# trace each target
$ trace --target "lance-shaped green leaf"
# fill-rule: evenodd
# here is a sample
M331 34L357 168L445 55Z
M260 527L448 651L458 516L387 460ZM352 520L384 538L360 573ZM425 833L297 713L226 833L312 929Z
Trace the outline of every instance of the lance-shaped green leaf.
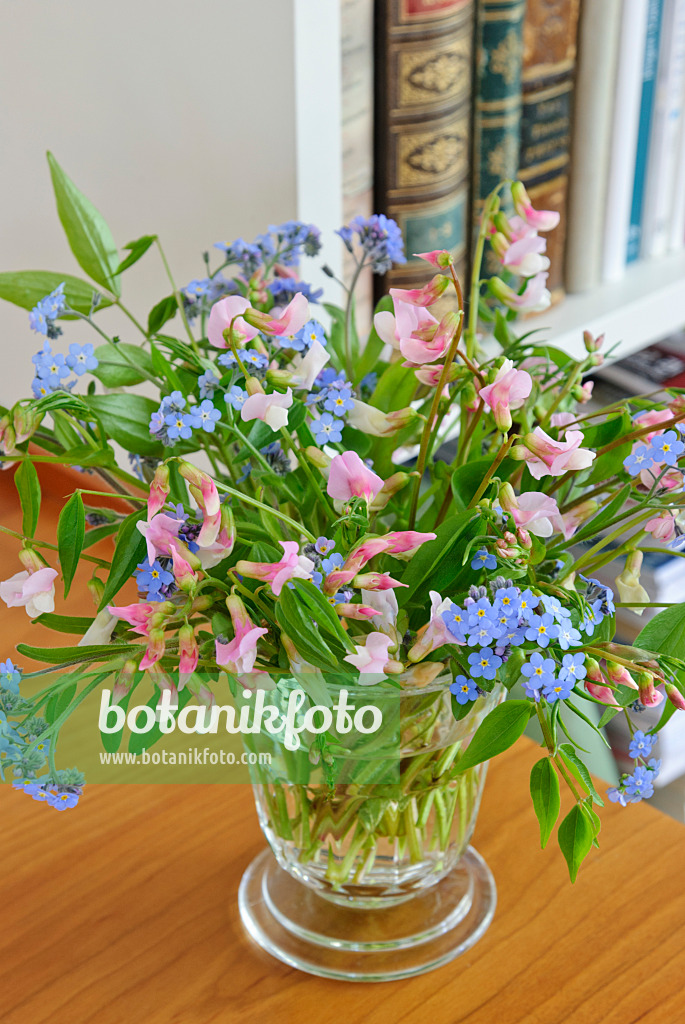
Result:
M596 804L603 806L603 802L596 790L589 771L587 767L584 763L578 756L573 746L569 743L565 743L560 746L559 751L565 763L572 773L585 788L588 793Z
M635 646L650 651L665 653L673 657L685 660L685 602L672 607L664 609L652 618L641 631L635 642Z
M64 585L64 595L67 596L78 564L85 537L85 510L80 492L75 492L66 503L59 516L57 531L58 552Z
M457 770L463 771L488 760L512 746L523 733L531 715L531 706L527 700L511 700L499 705L488 714L474 734L463 756L457 763Z
M112 559L112 567L106 583L99 607L100 611L111 601L121 588L132 575L137 565L145 556L145 541L143 536L137 528L137 524L146 518L147 510L143 509L130 515L122 522Z
M69 275L47 271L18 271L0 273L0 298L30 311L39 302L57 288L60 284L64 284L64 292L69 308L84 314L90 313L96 288L91 284ZM101 297L97 309L112 305L111 301ZM60 319L75 319L64 314Z
M558 818L560 807L560 791L559 780L550 758L544 757L532 767L530 779L530 790L533 804L540 828L541 848L545 847Z
M96 282L116 295L120 296L120 283L117 273L119 258L111 232L103 217L90 201L80 191L63 170L49 151L47 155L57 206L57 211L71 249L79 265Z
M24 535L31 538L34 536L38 521L41 501L41 490L40 485L35 467L31 461L26 460L21 462L14 476L14 482L20 499L22 510L22 531Z
M576 804L560 824L557 835L560 848L566 860L571 881L575 882L580 865L592 847L594 835L594 829L580 805Z
M129 254L118 266L115 273L119 274L133 265L144 255L157 239L157 235L147 235L127 244L123 248L129 251Z
M96 377L107 387L111 388L131 386L141 382L148 376L153 375L154 371L152 360L147 351L131 344L121 342L117 344L105 344L96 348L94 354L98 361L98 365L91 373Z
M99 421L109 437L120 444L127 450L145 456L161 456L162 448L158 441L150 435L149 426L152 413L157 410L159 404L144 396L135 394L115 394L101 395L97 394L87 396L88 405Z

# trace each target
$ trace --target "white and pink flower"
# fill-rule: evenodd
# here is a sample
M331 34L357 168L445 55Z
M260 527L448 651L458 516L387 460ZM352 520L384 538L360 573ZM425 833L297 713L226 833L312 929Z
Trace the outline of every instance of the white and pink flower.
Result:
M58 575L57 571L48 567L44 567L30 573L25 569L6 580L0 582L0 597L10 607L24 607L28 616L34 618L40 615L54 610L54 599L55 589L54 582Z

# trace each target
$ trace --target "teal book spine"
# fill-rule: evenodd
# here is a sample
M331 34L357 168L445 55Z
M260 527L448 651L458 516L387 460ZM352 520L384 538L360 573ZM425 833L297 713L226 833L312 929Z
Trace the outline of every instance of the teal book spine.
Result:
M518 174L522 99L523 31L526 4L525 0L479 0L477 11L477 25L475 57L474 134L473 145L472 218L475 226L479 220L485 198L503 179L515 178Z
M656 92L657 74L664 0L649 0L647 31L642 79L642 89L639 118L636 160L627 248L627 262L631 263L639 259L641 247L644 204L644 194L649 154L649 143Z

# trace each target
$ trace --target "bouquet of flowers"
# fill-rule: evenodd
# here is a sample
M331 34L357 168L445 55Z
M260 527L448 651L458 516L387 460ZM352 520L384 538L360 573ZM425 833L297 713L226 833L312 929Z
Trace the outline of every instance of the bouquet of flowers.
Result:
M78 769L56 767L56 744L63 722L93 690L107 685L125 707L136 687L156 704L165 692L212 709L212 677L224 674L238 703L261 689L282 700L297 680L312 702L326 703L327 690L363 687L367 704L407 695L401 722L398 798L367 774L342 788L330 773L340 758L340 737L312 729L296 755L303 778L288 778L286 761L266 781L262 811L270 833L291 843L301 864L329 849L321 872L334 887L363 878L382 840L419 862L428 849L444 857L455 812L467 819L476 770L516 741L532 718L539 722L545 750L530 779L544 846L560 816L560 780L574 800L557 833L572 878L599 835L601 802L574 736L574 721L596 724L586 705L600 705L599 728L619 713L628 719L635 767L607 796L623 805L649 796L660 765L651 755L654 734L685 701L685 604L667 607L650 620L632 647L614 642L616 597L594 574L617 558L619 603L639 613L651 603L639 580L643 552L664 540L680 558L684 523L685 397L674 390L664 407L647 394L588 413L593 371L602 361L602 339L585 334L585 356L578 360L513 326L518 314L547 306L545 240L558 215L534 209L520 181L501 185L484 204L467 302L448 251L420 254L434 274L421 289L394 289L379 304L368 339L358 338L352 285L344 309L325 304L300 275L322 246L315 226L288 221L247 244L242 238L204 254L203 277L179 287L156 235L130 242L122 259L104 220L50 155L58 212L70 246L88 281L44 271L0 274L0 296L25 308L43 346L34 356L33 396L0 411L0 442L4 468L13 473L23 512L18 572L0 584L0 597L53 631L81 633L84 620L54 613L55 586L67 594L80 562L92 567L93 618L76 646L19 646L19 653L48 664L49 686L37 690L9 659L0 665L0 764L20 790L61 810L77 804L85 781ZM399 227L383 216L371 216L338 231L357 266L381 275L404 258ZM63 505L55 545L40 540L40 486L35 464L48 461L80 467L84 483ZM122 278L140 259L158 255L170 287L143 322L122 302ZM100 312L113 305L122 312L122 337L104 331ZM70 320L88 322L93 342L66 344ZM641 710L663 704L660 726L646 733L639 729ZM502 269L484 282L481 269L487 244ZM108 560L87 549L108 536L113 544ZM457 732L439 744L446 712ZM362 782L376 801L359 803ZM119 510L98 499L123 496Z

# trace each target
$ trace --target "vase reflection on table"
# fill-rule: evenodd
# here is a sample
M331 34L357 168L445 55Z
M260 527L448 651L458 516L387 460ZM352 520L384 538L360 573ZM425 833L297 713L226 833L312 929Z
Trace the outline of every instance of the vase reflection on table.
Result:
M481 720L503 697L500 685L470 706L463 718L455 721L448 679L443 674L426 686L404 684L401 690L390 688L385 699L374 698L385 714L381 734L355 738L344 760L324 750L334 776L327 782L316 744L293 753L285 749L281 738L262 734L246 737L250 750L271 753L271 765L251 766L258 817L271 849L261 852L245 872L240 889L240 915L251 937L270 954L306 972L357 981L382 981L423 973L458 956L480 938L492 920L496 901L495 885L486 863L468 844L475 825L487 766L482 764L460 772L457 764ZM350 699L360 706L369 696L364 687L350 687Z

